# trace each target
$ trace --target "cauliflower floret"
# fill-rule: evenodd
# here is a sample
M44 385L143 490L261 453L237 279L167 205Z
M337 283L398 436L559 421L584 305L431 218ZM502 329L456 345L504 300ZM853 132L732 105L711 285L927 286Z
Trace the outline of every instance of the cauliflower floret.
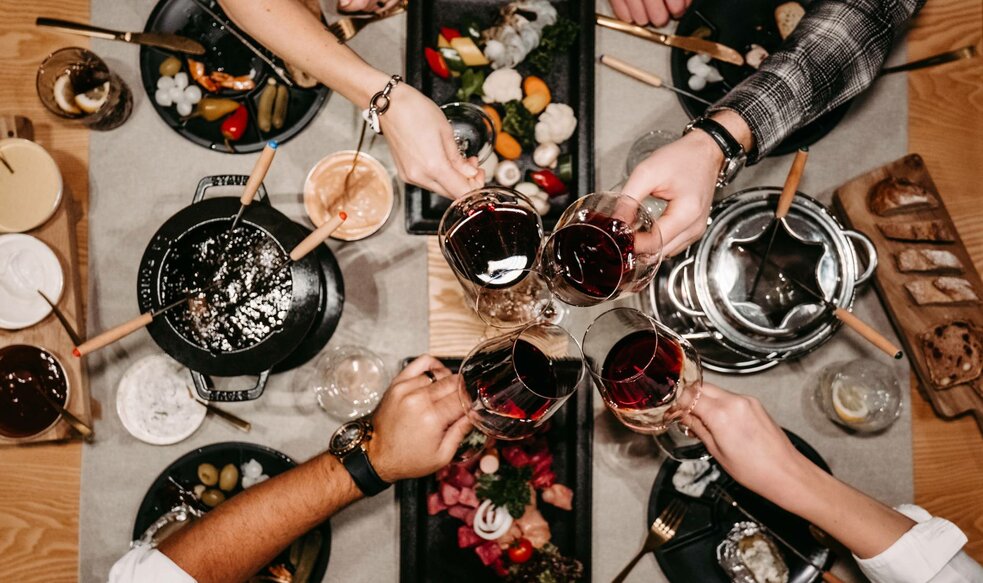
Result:
M541 144L546 143L561 144L570 138L576 129L577 121L573 110L569 105L558 103L550 103L540 116L535 127L535 140Z
M515 70L510 68L503 68L495 71L488 75L483 84L482 88L483 94L482 98L487 103L505 103L514 100L520 100L524 97L521 86L522 80L521 74Z

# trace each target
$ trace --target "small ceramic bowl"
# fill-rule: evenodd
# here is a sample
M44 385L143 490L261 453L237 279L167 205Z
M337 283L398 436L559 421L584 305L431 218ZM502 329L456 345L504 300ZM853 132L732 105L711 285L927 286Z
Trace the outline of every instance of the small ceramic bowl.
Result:
M0 155L6 163L0 163L0 233L15 233L27 231L40 226L53 216L61 202L63 194L63 182L59 168L49 153L37 143L21 138L0 139Z
M305 210L315 226L320 226L331 216L342 209L348 214L348 218L339 229L334 232L332 238L345 241L353 241L367 238L382 228L390 217L395 201L393 180L384 166L375 158L363 152L358 155L358 161L349 181L347 198L344 192L345 179L352 166L356 151L340 151L327 156L318 162L307 175L303 189Z

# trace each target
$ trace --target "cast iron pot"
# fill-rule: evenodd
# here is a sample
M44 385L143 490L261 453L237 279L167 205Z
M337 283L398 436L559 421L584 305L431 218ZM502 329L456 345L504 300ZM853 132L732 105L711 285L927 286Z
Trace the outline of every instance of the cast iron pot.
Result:
M196 390L203 399L218 401L244 401L256 399L262 394L271 370L293 353L304 340L316 318L325 282L323 273L313 253L289 266L292 283L291 302L281 326L257 343L235 351L214 353L196 344L174 328L167 317L155 318L146 328L154 340L167 354L191 369ZM138 276L137 295L141 313L165 306L161 269L166 263L173 244L189 233L216 221L230 222L240 207L239 197L219 197L205 200L206 190L218 186L243 186L249 178L245 174L204 177L199 183L192 203L168 219L153 236L141 260ZM269 205L264 187L260 186L256 200L245 213L242 221L263 231L274 240L286 256L292 248L303 240L305 232L287 217ZM212 381L206 375L223 376L257 375L258 379L253 387L239 390L214 390Z

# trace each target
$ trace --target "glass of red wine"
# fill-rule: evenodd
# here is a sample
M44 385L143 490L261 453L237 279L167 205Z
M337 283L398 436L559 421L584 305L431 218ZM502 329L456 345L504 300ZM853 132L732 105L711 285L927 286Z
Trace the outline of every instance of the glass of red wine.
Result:
M498 187L486 187L471 192L452 203L442 217L438 230L438 240L441 251L464 290L468 306L475 307L481 288L505 289L518 285L537 263L543 238L542 222L531 201L521 194L510 189Z
M553 293L563 302L576 306L592 306L644 288L654 277L662 258L662 240L660 231L648 211L635 199L621 194L604 192L592 194L577 200L564 211L543 250L542 269Z
M646 314L631 308L617 308L600 315L588 328L583 341L584 360L607 407L622 424L637 432L654 435L659 446L673 459L699 459L707 457L706 449L678 421L695 404L702 381L702 367L698 353L688 341Z
M532 269L515 273L508 271L502 272L479 290L475 306L475 310L483 322L493 328L504 330L514 330L538 322L559 323L566 311L561 305L554 301L554 296L541 273ZM511 285L499 285L500 281L516 282Z
M488 436L500 440L519 440L533 435L585 382L587 377L579 346L574 338L562 328L551 324L534 324L514 333L489 339L481 343L465 358L460 368L460 397L469 419L476 429Z

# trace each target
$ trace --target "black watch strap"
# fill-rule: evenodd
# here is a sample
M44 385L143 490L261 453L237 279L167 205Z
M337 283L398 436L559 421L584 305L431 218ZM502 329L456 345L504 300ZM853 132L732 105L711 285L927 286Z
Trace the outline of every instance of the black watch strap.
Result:
M739 142L735 139L725 127L713 119L703 117L696 120L692 125L692 129L699 129L711 136L721 149L725 158L731 159L739 156L743 154L743 148Z
M372 466L365 451L362 447L358 447L353 451L343 457L342 463L351 476L356 486L367 496L373 496L380 493L392 485L381 479Z

